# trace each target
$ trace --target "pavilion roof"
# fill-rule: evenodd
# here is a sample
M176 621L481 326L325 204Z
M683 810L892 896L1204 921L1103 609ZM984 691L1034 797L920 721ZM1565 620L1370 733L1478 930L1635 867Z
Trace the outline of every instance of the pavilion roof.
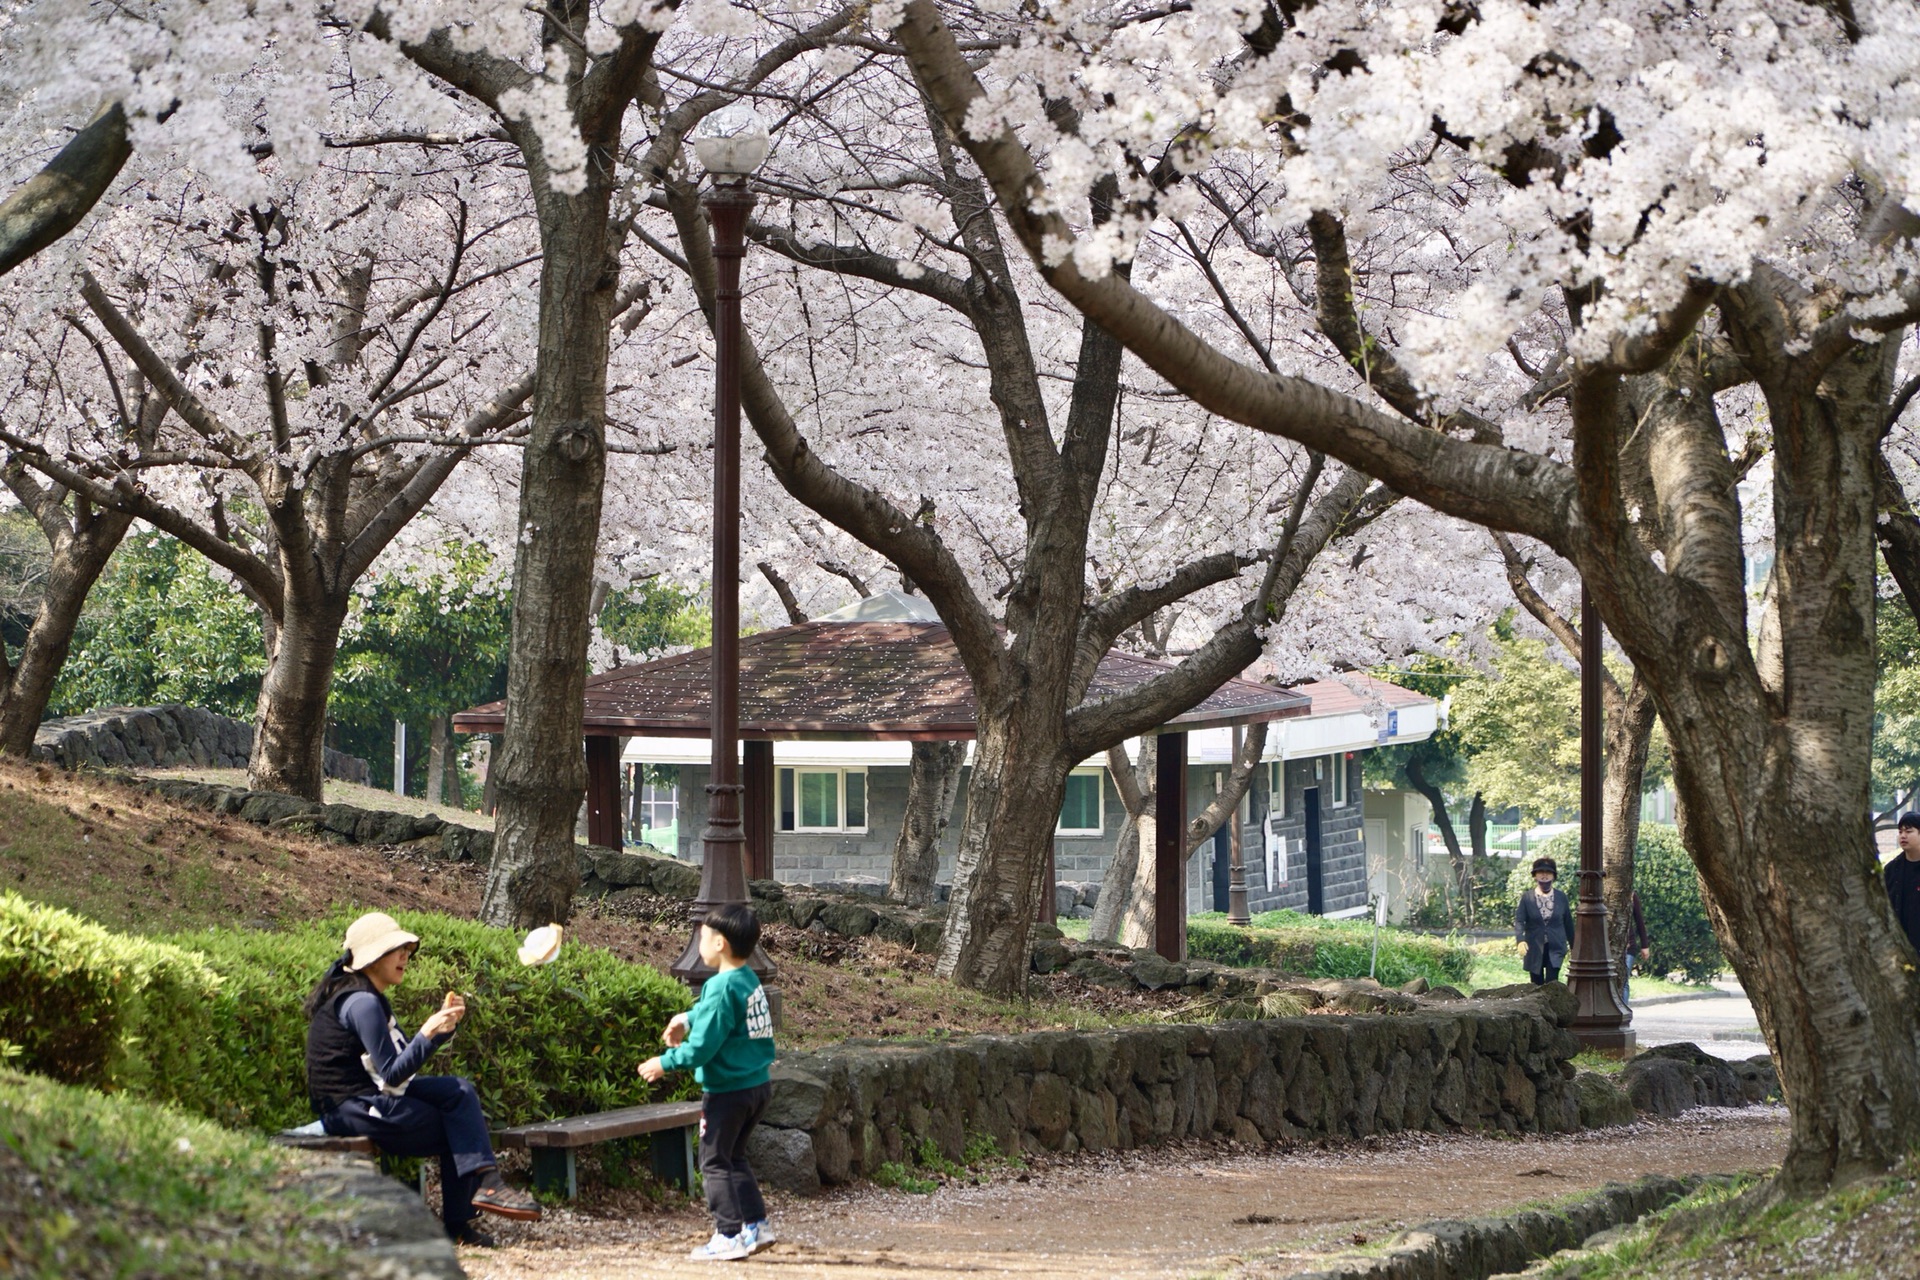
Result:
M937 622L914 619L848 620L826 618L740 638L740 737L785 740L927 740L972 738L976 730L976 706L971 682L947 628ZM711 654L705 648L589 676L585 686L584 731L587 736L709 737ZM1309 697L1272 686L1231 679L1196 708L1170 720L1163 728L1181 730L1255 723L1309 714ZM1111 652L1103 659L1086 697L1089 703L1119 695L1171 669L1170 663ZM505 703L499 700L454 715L455 730L492 733L504 727Z

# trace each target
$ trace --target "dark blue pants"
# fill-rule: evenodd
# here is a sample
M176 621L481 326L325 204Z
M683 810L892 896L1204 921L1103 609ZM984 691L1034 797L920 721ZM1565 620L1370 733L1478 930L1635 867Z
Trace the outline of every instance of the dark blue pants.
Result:
M736 1235L746 1223L765 1220L766 1208L746 1154L747 1140L770 1102L771 1090L769 1083L747 1089L703 1094L703 1112L699 1145L699 1157L707 1202L720 1235Z
M414 1077L403 1096L370 1095L349 1099L320 1118L328 1135L369 1137L386 1154L402 1157L439 1157L443 1193L443 1220L449 1228L464 1224L476 1215L471 1202L483 1174L497 1165L474 1084L464 1077Z

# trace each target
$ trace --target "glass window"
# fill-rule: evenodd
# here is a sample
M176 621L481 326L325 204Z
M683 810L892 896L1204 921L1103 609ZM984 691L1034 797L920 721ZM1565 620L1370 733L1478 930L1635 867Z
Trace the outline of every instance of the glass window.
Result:
M1329 758L1329 763L1331 786L1331 806L1340 807L1347 805L1348 761L1343 755L1335 754Z
M1286 795L1285 761L1274 761L1270 763L1269 795L1269 816L1276 818L1284 818L1287 812Z
M845 811L847 828L851 830L865 830L866 824L865 772L851 770L844 773Z
M778 769L779 787L779 830L792 831L796 829L796 807L794 769L789 768Z
M1060 832L1087 833L1100 833L1103 828L1103 776L1099 770L1074 771L1068 777L1058 827Z
M799 776L799 825L801 829L837 829L839 825L839 776L837 772L800 771Z

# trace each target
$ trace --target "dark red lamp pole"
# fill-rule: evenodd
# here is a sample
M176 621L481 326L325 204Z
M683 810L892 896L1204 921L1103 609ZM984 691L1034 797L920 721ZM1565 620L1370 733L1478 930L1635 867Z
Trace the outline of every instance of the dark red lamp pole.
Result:
M1585 1047L1613 1056L1629 1056L1636 1044L1629 1011L1620 1003L1616 967L1607 936L1607 912L1602 895L1604 872L1602 855L1603 769L1601 674L1602 670L1602 627L1589 595L1583 588L1581 615L1581 849L1575 930L1568 982L1579 1004L1571 1030Z
M716 282L714 326L716 345L715 471L712 582L711 749L707 824L702 833L703 859L700 890L692 907L693 937L669 972L696 989L714 972L698 954L698 924L712 907L748 902L741 783L737 753L739 734L739 611L741 263L747 215L755 203L746 179L767 152L767 130L749 107L738 104L707 118L694 140L700 161L715 180L703 203L713 231ZM775 970L758 948L751 963L764 982Z

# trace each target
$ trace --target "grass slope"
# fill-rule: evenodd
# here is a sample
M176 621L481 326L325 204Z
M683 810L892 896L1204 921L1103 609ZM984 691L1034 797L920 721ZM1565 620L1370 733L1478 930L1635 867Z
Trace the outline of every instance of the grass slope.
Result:
M174 1110L0 1069L0 1274L56 1280L130 1276L163 1278L211 1275L294 1277L346 1275L350 1269L342 1230L328 1219L331 1211L300 1193L297 1156L273 1149L263 1139L230 1131Z

